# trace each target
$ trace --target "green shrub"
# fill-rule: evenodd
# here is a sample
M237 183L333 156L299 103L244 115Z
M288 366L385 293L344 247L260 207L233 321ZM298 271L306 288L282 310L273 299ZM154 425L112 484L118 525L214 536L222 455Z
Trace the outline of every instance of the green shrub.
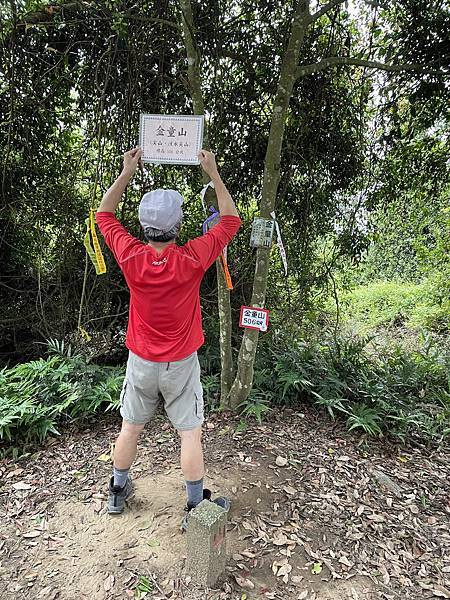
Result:
M255 419L260 425L264 415L272 411L269 405L272 398L271 392L264 392L254 388L250 394L248 399L241 403L238 407L238 409L243 417L249 417Z
M359 431L368 436L388 434L403 440L416 436L426 440L440 441L450 435L450 350L430 336L423 338L418 349L408 350L396 344L379 344L374 336L359 337L342 333L338 335L321 331L304 339L277 332L263 344L257 358L253 388L250 397L240 408L242 416L260 421L276 405L297 405L303 401L310 402L334 419L343 417L349 429ZM22 446L29 442L42 441L50 433L58 433L59 424L91 415L98 411L117 408L124 374L123 368L99 366L91 363L82 355L72 355L70 349L52 341L49 358L33 361L0 371L0 439ZM210 372L202 375L206 401L211 409L217 406L220 383L218 373ZM216 362L215 352L206 356L211 366Z
M384 281L358 286L353 289L342 294L341 303L341 314L344 319L356 325L358 330L362 332L372 331L379 327L405 326L416 328L425 328L439 332L444 332L450 330L450 300L437 297L435 283L428 280L421 283L409 283L390 281Z
M51 354L47 359L41 359L21 364L11 368L4 368L0 373L0 439L20 444L36 441L43 441L49 433L58 433L57 428L59 423L90 415L100 409L109 410L118 406L124 372L122 368L103 367L87 362L85 357L71 354L70 348L64 350L64 345L52 341L49 346Z
M430 337L423 338L420 349L410 351L396 345L377 344L374 337L360 337L341 334L337 336L320 332L320 338L311 338L306 341L276 336L269 351L258 357L258 373L264 373L263 381L255 379L255 388L272 398L273 403L296 405L301 401L308 401L327 412L333 418L343 416L350 430L359 429L368 435L390 434L402 440L412 436L418 436L424 439L441 440L450 433L450 351Z

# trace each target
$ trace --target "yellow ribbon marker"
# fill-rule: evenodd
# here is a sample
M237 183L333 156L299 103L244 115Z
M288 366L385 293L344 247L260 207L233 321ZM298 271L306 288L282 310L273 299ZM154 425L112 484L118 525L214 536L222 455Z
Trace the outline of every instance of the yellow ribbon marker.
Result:
M96 232L95 224L94 209L90 209L89 217L85 220L87 228L84 238L84 245L89 256L95 268L97 276L98 275L106 273L106 266ZM91 242L91 237L92 239L92 245Z
M92 338L89 334L83 327L79 326L78 328L81 334L86 340L88 342L90 342Z

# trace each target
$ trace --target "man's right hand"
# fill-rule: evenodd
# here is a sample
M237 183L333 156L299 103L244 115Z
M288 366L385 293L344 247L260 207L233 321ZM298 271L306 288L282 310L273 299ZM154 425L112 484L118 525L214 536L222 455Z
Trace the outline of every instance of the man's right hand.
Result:
M219 210L221 216L239 216L235 205L225 185L219 175L214 154L204 149L199 152L198 157L203 169L209 176L213 182L217 198Z
M123 159L123 168L122 172L130 178L133 176L138 165L140 164L142 153L141 149L138 147L136 147L131 150L125 153Z
M199 152L198 157L201 165L203 169L209 176L211 180L218 179L219 175L215 158L215 155L211 152L203 149Z

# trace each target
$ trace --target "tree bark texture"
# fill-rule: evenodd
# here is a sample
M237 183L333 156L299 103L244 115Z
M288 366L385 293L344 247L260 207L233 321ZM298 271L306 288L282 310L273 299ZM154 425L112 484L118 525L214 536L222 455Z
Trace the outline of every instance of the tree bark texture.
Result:
M234 376L234 369L231 344L232 324L231 315L230 292L227 288L223 271L219 260L216 261L219 322L220 332L219 336L221 365L221 398L222 403L228 396ZM182 14L182 28L188 63L188 78L195 114L204 115L204 104L201 83L201 57L195 39L195 33L191 3L190 0L180 0L180 6ZM209 148L208 131L205 123L204 138L204 147ZM206 195L217 207L217 200L215 193L211 191ZM205 184L209 181L208 176L203 172L203 180Z
M287 49L283 57L273 110L267 149L265 159L260 215L265 218L270 218L270 214L274 209L280 177L280 167L281 155L286 119L296 77L300 50L310 21L309 2L300 0L297 5L292 21L291 32ZM228 397L227 404L230 408L234 409L249 397L253 381L254 365L259 335L257 330L245 329L240 349L237 367L237 373ZM256 254L256 262L251 304L257 307L264 308L266 293L270 250L266 248L258 248Z

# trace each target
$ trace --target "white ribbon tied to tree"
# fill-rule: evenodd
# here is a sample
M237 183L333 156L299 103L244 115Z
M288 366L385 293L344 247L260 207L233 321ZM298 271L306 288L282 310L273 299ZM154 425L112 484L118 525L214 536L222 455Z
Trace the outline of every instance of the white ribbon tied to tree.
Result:
M205 202L205 196L208 189L210 186L213 190L214 188L214 184L212 180L211 180L203 187L200 193L201 195L201 199L204 212L205 216L209 215L208 214L208 213Z
M209 187L213 189L215 188L213 181L211 180L203 187L200 193L201 195L202 206L206 217L208 213L205 202L205 196L207 191ZM227 246L223 249L223 254L225 258L226 261L227 259Z
M276 229L277 235L277 244L279 248L285 272L286 277L288 273L288 267L287 258L284 246L282 240L280 228L278 223L276 219L275 213L274 211L270 213L270 214L274 221Z

